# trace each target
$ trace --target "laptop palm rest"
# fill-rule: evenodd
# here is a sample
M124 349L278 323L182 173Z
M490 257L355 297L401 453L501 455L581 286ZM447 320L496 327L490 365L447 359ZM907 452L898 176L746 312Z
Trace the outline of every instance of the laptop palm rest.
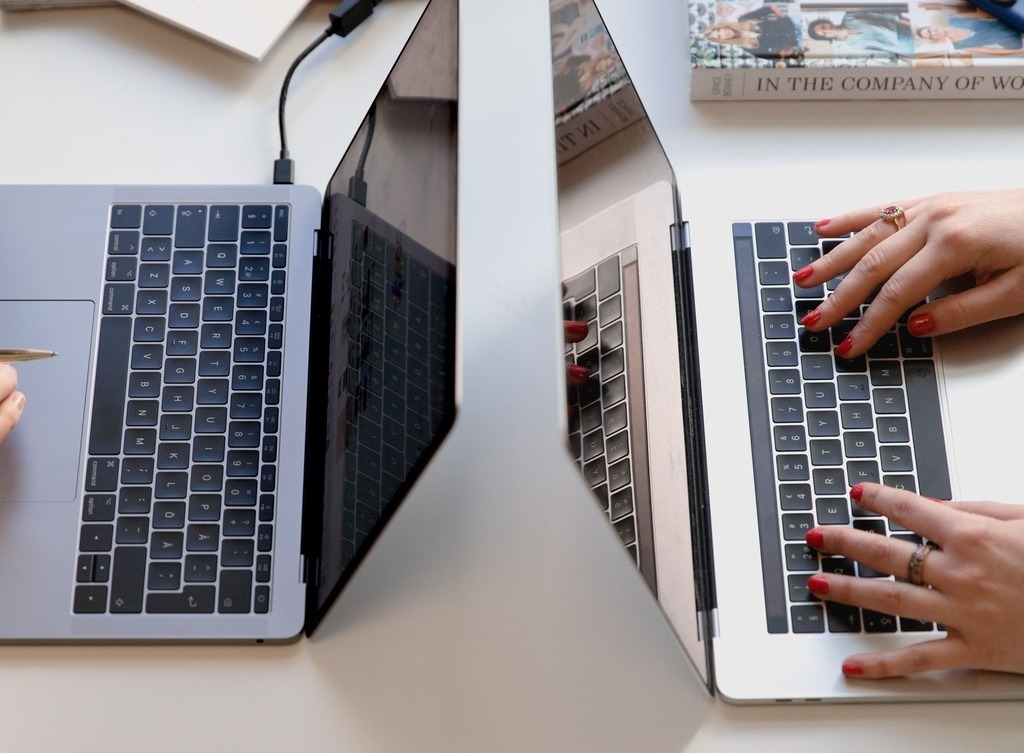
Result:
M57 357L18 364L19 388L29 397L19 426L0 447L0 502L73 502L80 496L80 459L95 309L92 301L0 301L0 337L3 347L57 350Z

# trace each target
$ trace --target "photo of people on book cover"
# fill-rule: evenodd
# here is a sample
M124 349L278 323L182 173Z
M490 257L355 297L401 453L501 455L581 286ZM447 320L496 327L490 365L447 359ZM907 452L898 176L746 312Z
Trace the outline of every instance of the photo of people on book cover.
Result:
M1020 33L962 0L917 1L896 3L880 0L835 0L823 2L782 2L774 0L731 0L727 2L690 1L691 54L693 65L712 68L841 66L958 66L985 65L985 60L1024 55L1024 38Z
M589 98L607 95L610 90L628 81L625 70L595 5L592 0L551 0L551 23L555 110L556 118L584 104Z

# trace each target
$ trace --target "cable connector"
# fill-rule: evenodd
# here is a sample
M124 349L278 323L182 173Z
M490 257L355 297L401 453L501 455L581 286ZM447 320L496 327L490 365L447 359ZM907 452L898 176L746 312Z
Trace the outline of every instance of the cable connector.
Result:
M287 140L285 126L285 105L292 76L299 65L311 52L332 35L345 36L357 27L370 16L379 0L344 0L329 14L330 26L322 32L320 36L304 49L292 63L285 76L280 93L278 111L280 142L280 155L273 165L274 184L292 184L294 180L294 161L288 157Z
M273 180L274 184L283 184L290 185L294 183L295 171L294 161L290 158L286 157L282 157L274 160L273 173Z
M374 0L344 0L329 14L331 31L335 34L344 37L362 23L371 14L376 3Z

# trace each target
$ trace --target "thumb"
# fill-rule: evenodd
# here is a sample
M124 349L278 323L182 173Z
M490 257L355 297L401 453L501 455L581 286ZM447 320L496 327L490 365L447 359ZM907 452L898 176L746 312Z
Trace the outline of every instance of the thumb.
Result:
M1024 283L1024 272L1014 269L969 289L949 295L915 310L908 319L908 328L913 335L921 337L958 331L976 325L1024 313L1024 296L1019 295Z

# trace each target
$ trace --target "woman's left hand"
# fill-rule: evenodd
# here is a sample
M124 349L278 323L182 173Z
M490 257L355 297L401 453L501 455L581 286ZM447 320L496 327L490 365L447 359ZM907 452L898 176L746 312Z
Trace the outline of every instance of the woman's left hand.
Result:
M851 497L864 509L878 513L923 536L940 547L928 552L918 571L925 585L915 585L905 581L819 573L808 579L808 588L818 597L902 617L939 623L948 631L944 637L888 652L854 655L843 662L842 671L848 677L881 678L941 669L968 668L1024 673L1024 507L990 502L940 502L905 491L868 483L853 487ZM843 526L823 526L808 531L806 542L817 550L854 559L878 571L905 578L917 544Z

